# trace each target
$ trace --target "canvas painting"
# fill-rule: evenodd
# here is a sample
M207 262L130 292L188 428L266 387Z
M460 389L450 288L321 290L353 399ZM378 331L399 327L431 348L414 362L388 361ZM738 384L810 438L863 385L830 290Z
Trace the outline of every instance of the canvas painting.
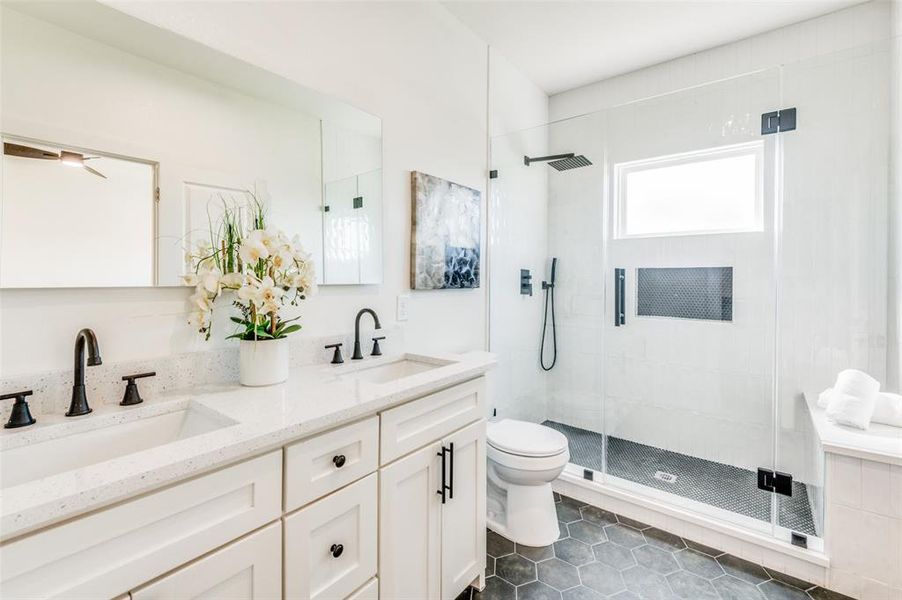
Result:
M481 192L437 177L418 172L411 173L413 219L411 269L411 287L417 290L475 288L480 287L480 270Z

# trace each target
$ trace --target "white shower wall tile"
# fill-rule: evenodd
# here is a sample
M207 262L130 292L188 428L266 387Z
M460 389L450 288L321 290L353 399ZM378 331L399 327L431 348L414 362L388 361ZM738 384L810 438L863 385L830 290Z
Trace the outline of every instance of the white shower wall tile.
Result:
M853 597L871 600L877 594L890 593L892 597L902 597L902 515L899 510L902 467L870 460L838 455L830 453L827 457L826 533L827 551L831 558L830 587Z

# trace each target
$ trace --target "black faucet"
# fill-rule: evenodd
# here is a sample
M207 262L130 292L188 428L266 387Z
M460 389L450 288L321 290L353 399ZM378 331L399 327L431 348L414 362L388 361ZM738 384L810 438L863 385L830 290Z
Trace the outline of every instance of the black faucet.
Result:
M363 308L357 314L355 322L355 338L353 354L351 358L355 360L363 359L360 343L360 321L363 314L368 313L373 317L376 329L381 329L381 325L378 317L374 310L369 308Z
M96 336L92 330L85 328L77 333L75 344L74 383L71 402L68 411L64 414L68 417L85 415L93 411L88 404L85 392L85 366L96 366L102 364ZM86 344L88 354L87 361L85 361L85 352Z

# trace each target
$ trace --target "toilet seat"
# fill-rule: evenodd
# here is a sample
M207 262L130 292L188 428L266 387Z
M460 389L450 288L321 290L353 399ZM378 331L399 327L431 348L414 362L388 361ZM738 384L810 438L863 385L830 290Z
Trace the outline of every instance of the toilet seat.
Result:
M563 434L551 428L539 424L511 419L502 420L488 423L487 430L487 442L489 447L505 454L527 458L546 458L555 457L568 451L568 440Z

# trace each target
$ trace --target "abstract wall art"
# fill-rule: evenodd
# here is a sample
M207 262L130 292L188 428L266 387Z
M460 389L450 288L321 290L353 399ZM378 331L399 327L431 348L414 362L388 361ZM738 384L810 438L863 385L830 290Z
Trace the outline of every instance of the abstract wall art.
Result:
M412 207L411 268L411 286L414 290L479 288L480 281L481 192L437 177L418 172L411 172Z

